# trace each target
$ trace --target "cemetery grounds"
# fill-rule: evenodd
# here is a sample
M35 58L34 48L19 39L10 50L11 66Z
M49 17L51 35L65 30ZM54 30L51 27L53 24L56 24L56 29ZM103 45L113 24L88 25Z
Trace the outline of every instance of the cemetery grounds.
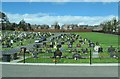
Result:
M89 63L90 61L90 49L92 53L94 51L93 48L88 46L88 42L86 41L84 45L81 44L81 47L77 47L75 46L79 43L79 39L77 39L77 41L76 39L74 43L73 41L73 46L72 48L68 48L68 42L66 42L63 44L62 45L62 54L63 58L59 59L61 58L55 58L57 59L51 58L55 55L52 53L57 49L55 48L48 48L47 46L45 47L39 48L37 49L41 49L43 50L38 53L38 58L33 58L32 53L33 52L27 53L26 52L26 57L25 62L28 63L78 63L76 64L85 63ZM84 38L85 40L85 38L90 40L95 43L95 42L99 42L99 45L103 47L103 52L102 52L98 54L100 56L97 58L92 58L92 63L118 63L118 58L110 58L110 55L107 50L110 45L111 47L111 45L115 48L116 52L114 54L118 56L119 56L118 49L118 37L117 35L107 34L92 32L73 32L69 33L50 33L52 34L50 37L50 34L47 38L48 41L53 34L53 36L58 36L62 34L75 34L75 35L77 34L81 36L83 40ZM1 51L8 51L17 47L26 46L26 47L32 44L33 46L34 44L35 39L37 39L37 37L34 38L30 38L26 39L28 38L22 40L22 43L24 44L20 44L20 42L16 41L12 47L4 48L1 46ZM76 60L72 59L72 56L75 51L72 51L76 49L79 54L84 57L84 58ZM83 48L88 48L88 53L85 53L85 54L81 52L82 47ZM18 53L18 57L22 57L23 55L24 54L20 52L20 50L16 53ZM47 49L51 49L52 52L50 53L49 53L45 50L49 50ZM57 40L62 41L63 41L68 38L64 38L64 40L60 39ZM17 63L23 63L23 58L22 60ZM49 40L47 43L49 46L50 42L50 41ZM4 33L3 31L2 33ZM30 37L32 37L31 35ZM2 34L1 35L2 37Z

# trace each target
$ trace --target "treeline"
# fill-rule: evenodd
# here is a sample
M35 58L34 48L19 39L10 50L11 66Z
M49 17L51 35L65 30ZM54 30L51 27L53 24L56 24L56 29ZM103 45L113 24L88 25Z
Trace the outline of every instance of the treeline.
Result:
M120 24L120 20L117 20L115 17L111 20L102 22L100 25L103 29L103 32L106 33L118 33L119 32Z
M13 30L13 31L17 29L19 30L28 31L29 30L33 30L33 28L32 28L30 23L27 23L23 20L21 20L18 24L16 23L11 23L9 20L9 19L5 13L1 12L0 13L0 25L2 30Z
M69 30L72 29L70 30L77 29L81 29L82 27L82 25L78 26L77 23L75 26L74 24L66 25L65 24L62 26L59 25L58 22L55 22L52 26L51 24L51 28L49 25L45 24L41 25L35 25L37 24L33 25L29 24L31 23L26 23L24 20L24 19L19 22L18 24L16 23L11 23L9 20L9 19L5 13L1 12L0 13L0 26L2 26L1 29L4 30L21 30L26 31L31 30L32 31L38 29L47 29L45 30L50 29L65 29ZM117 20L114 16L114 18L108 21L106 21L102 22L99 26L98 24L98 27L102 28L102 32L105 33L109 33L118 34L119 32L120 24L120 20ZM92 29L97 27L94 26L90 26L92 27L87 26L83 27L85 28Z

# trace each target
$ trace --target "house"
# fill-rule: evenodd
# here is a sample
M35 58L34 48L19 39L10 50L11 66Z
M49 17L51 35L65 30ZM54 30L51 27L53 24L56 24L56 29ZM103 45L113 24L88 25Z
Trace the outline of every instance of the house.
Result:
M58 22L56 22L52 25L51 25L50 29L60 29L60 24L59 26Z
M99 27L101 26L97 27L93 26L94 28L91 30L96 31L103 31L103 27Z

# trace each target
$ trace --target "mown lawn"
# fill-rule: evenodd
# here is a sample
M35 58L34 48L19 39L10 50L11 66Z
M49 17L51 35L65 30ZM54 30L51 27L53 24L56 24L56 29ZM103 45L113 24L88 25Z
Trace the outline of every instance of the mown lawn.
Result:
M94 42L98 42L104 47L112 45L116 47L118 46L118 35L107 34L101 33L89 32L85 32L83 33L78 33L76 34L80 34L82 37L87 38L93 41Z
M83 63L88 63L89 64L90 63L90 59L89 58L83 59L73 60L75 59L69 59L63 58L59 59L49 58L29 58L24 61L27 63L55 63L55 59L56 61L56 63L78 63L76 64L80 63L78 64ZM92 63L118 63L118 59L108 58L98 59L100 58L94 58L93 60L92 58ZM22 61L24 60L20 61L20 62L24 62Z

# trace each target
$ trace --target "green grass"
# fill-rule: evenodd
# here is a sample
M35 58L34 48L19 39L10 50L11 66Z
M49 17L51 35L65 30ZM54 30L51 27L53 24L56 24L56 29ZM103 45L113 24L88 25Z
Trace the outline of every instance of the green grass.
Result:
M28 58L26 59L26 63L55 63L54 60L56 59L50 57L53 57L53 53L41 53L37 56L40 58ZM83 54L80 55L84 56L88 56L89 57L85 59L73 60L75 59L64 58L58 59L57 57L56 61L57 59L57 63L90 63L89 54L89 52L87 55ZM104 58L104 57L100 59L101 58L92 58L92 63L118 63L118 59L113 58L109 58L109 56L109 54L107 53L102 53L99 55L104 55L106 57L108 57L108 58ZM71 58L72 54L73 53L69 53L67 52L62 54L64 55L62 56L66 56ZM19 61L22 62L24 61Z
M86 32L82 33L76 33L79 34L84 38L87 38L93 41L94 42L98 42L104 47L106 47L112 45L117 47L118 45L118 35L106 34L101 33L89 32Z
M2 62L2 58L0 58L0 62Z
M117 63L118 61L118 59L113 58L109 58L109 52L108 54L107 49L110 45L114 45L112 46L116 48L118 47L118 37L117 35L105 34L101 33L89 32L85 32L81 33L74 33L77 34L81 35L83 38L86 38L94 42L99 42L100 44L100 46L102 46L104 50L104 52L99 55L104 57L102 59L98 58L93 58L92 61L94 63ZM53 53L49 54L51 53L42 53L38 55L40 57L36 59L37 58L28 58L26 59L26 63L55 63L54 60L54 58L49 58L53 56ZM88 56L88 58L84 59L77 60L64 58L60 59L56 59L59 61L56 63L89 63L89 53L87 54L83 54L81 53L82 56ZM66 42L64 46L63 44L64 51L63 52L63 56L71 57L73 54L68 52L68 50L70 50L68 47L67 43ZM92 49L93 51L93 48L89 48L87 44L87 41L86 44L81 47L81 48L77 48L77 50L81 50L82 47L83 48L88 48L88 50ZM74 42L73 47L74 48L76 48L76 44L80 43L79 42L78 40ZM26 42L26 45L29 44L28 39ZM51 49L54 50L56 49ZM19 61L22 62L24 61ZM44 58L45 57L47 58Z
M118 63L118 59L112 58L106 58L98 59L100 58L96 58L92 59L92 62L95 63Z
M55 61L54 62L55 59L53 58L39 58L35 59L33 58L29 58L25 60L27 64L28 63L55 63ZM68 59L63 58L61 59L56 59L56 60L57 62L56 63L85 63L89 63L89 59L82 59L78 60ZM21 62L23 62L22 60Z
M24 61L27 63L55 63L54 59L55 60L54 58L29 58ZM90 59L89 58L85 59L81 59L77 60L71 59L61 58L63 59L56 59L57 63L90 63ZM98 59L100 58L94 58L93 60L92 58L92 63L118 63L118 59L108 58ZM20 61L20 62L24 62L22 61L24 60Z
M27 39L26 41L26 39L22 41L23 43L23 45L20 45L20 42L17 42L12 45L12 47L4 48L1 47L0 50L5 50L3 51L9 50L13 48L18 48L16 47L24 46L34 43L34 40L36 39Z

